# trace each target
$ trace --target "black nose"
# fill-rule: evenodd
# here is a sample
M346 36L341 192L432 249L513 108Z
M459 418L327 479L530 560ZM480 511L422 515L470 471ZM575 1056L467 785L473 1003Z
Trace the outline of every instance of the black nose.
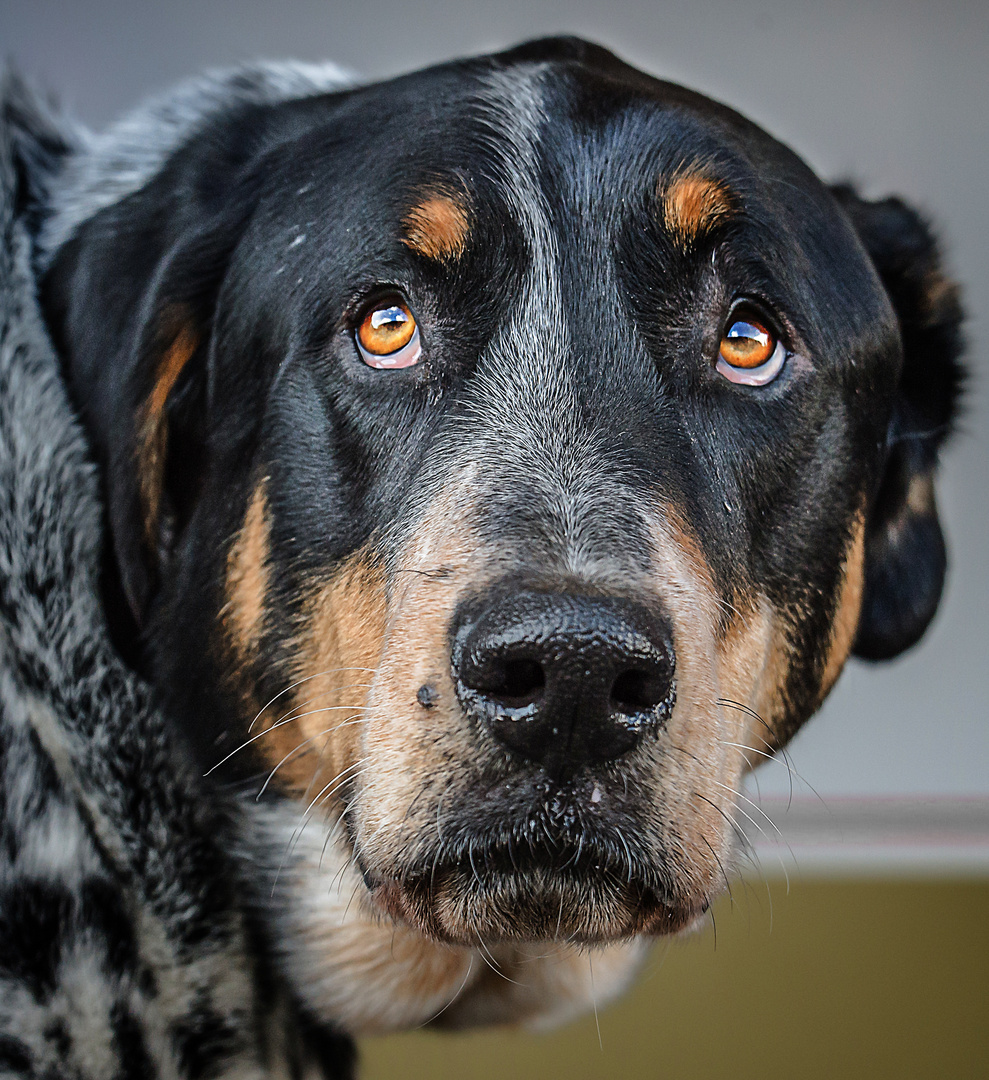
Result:
M647 732L656 732L670 714L675 701L675 659L669 626L640 605L628 599L521 591L478 600L461 612L454 635L453 669L461 705L511 751L539 763L552 777L565 778L586 765L611 760L633 749Z

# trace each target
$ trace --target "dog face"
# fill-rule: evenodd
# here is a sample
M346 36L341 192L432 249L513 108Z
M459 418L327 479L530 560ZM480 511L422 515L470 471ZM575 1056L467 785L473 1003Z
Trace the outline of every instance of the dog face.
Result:
M216 111L134 192L90 217L58 252L45 282L45 306L104 472L113 555L107 606L123 641L130 616L142 626L141 658L206 768L230 754L219 773L330 822L361 873L362 903L437 942L611 941L683 929L704 912L730 870L742 773L782 744L823 701L851 651L882 658L913 644L935 612L945 565L931 478L956 397L959 307L923 223L897 200L867 205L848 189L827 190L791 152L727 108L639 73L592 45L557 40L341 93Z

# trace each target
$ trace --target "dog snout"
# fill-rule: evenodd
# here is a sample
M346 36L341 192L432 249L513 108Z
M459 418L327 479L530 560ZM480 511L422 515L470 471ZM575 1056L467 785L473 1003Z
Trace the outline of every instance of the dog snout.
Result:
M648 733L657 733L672 711L675 698L675 657L669 625L643 606L625 598L518 591L492 596L467 606L456 621L453 649L453 674L463 710L515 755L539 764L551 777L564 780L586 766L611 761L633 750Z

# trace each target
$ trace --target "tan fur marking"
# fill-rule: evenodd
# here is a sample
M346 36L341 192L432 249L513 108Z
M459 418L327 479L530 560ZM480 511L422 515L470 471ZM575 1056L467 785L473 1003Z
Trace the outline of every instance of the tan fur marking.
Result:
M469 230L469 213L464 197L446 192L430 193L410 210L403 221L406 236L403 242L413 250L426 257L438 261L458 259L465 249Z
M154 384L139 417L137 436L137 449L139 488L144 518L145 536L151 547L155 546L167 443L167 421L165 411L168 397L181 373L199 345L199 336L189 325L182 325L158 364Z
M677 174L662 195L663 217L668 229L684 242L692 241L733 213L733 200L727 187L720 182L696 173Z
M256 742L259 751L272 767L279 765L276 783L297 795L315 797L325 786L327 799L331 801L337 781L349 778L360 758L361 732L365 722L364 710L369 686L381 656L385 630L386 607L383 569L374 553L362 550L346 561L329 582L315 590L309 602L303 626L296 639L297 661L292 681L299 685L261 718L259 727L268 732Z
M865 515L860 513L853 524L852 535L846 550L842 579L833 625L830 647L822 678L820 701L828 694L838 677L850 653L857 629L861 610L864 581Z
M249 503L242 527L228 555L226 582L226 602L222 615L225 626L239 658L242 662L251 658L256 652L262 628L269 574L269 524L267 515L266 480L262 480L256 487Z
M676 830L681 877L694 896L713 895L724 889L724 867L729 866L734 840L730 820L734 815L735 795L741 770L738 752L727 744L740 742L746 715L718 704L724 695L721 683L717 636L720 610L719 597L703 549L692 529L668 505L653 529L656 588L661 607L671 616L676 656L677 703L661 743L671 748L654 777L657 810Z
M742 751L747 770L757 766L775 749L777 742L775 724L784 710L782 691L786 683L789 665L785 630L777 613L766 596L758 595L753 600L749 608L738 612L732 621L720 649L720 679L722 699L727 702L726 709L737 712L744 724L741 744L752 749ZM740 712L739 707L747 709L752 713Z
M363 824L374 837L359 836L368 849L419 824L409 813L410 780L413 794L424 788L439 792L445 785L444 777L436 772L443 753L452 761L470 757L472 735L463 718L451 675L448 632L452 616L466 588L481 587L483 576L476 568L479 543L467 519L470 502L469 483L451 485L437 499L404 549L395 579L386 645L369 701L380 721L369 726L363 750L375 760L375 768L368 773L359 803L367 809ZM432 708L426 713L415 699L421 685L430 685L438 693Z

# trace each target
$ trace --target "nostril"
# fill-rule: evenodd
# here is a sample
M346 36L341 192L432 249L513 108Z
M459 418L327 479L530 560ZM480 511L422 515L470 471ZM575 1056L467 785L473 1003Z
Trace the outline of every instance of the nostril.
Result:
M669 691L669 681L657 677L656 673L630 669L619 674L612 687L610 698L615 711L628 715L636 714L652 710L665 699Z
M546 681L544 669L539 662L531 659L518 659L507 661L504 665L504 676L502 685L494 692L507 703L515 705L527 704L537 699L545 687Z
M522 708L539 700L546 688L546 673L541 663L531 657L508 658L496 655L485 663L482 655L480 664L475 658L462 666L460 674L461 684L468 692L478 693L484 698L503 707Z

